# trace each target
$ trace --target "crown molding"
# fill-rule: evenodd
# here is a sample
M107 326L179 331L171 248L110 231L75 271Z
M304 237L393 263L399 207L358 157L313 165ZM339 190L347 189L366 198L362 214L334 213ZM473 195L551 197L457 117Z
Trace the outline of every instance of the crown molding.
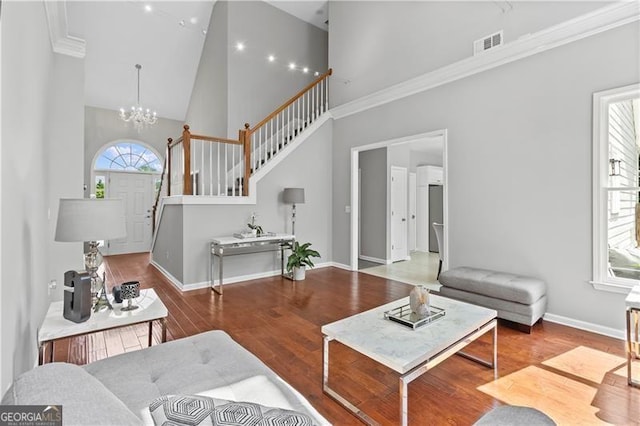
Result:
M47 18L52 49L54 52L78 58L84 58L86 53L86 44L85 40L68 35L68 28L66 8L66 1L51 1L43 0Z
M476 56L470 57L403 82L332 108L331 113L336 120L428 90L524 58L636 21L640 20L640 4L636 1L623 1L597 10L516 40Z

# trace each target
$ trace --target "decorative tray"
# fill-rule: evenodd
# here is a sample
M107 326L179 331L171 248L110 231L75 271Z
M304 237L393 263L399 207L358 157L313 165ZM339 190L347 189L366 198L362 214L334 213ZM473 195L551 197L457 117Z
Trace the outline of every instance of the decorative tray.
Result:
M236 238L240 239L251 238L272 237L278 235L274 232L266 232L260 235L261 236L254 235L251 233L241 232L243 233L235 233L232 235Z
M412 312L409 304L407 304L384 312L384 318L397 322L414 330L418 328L431 323L445 316L445 310L432 305L431 304L428 315L421 316Z

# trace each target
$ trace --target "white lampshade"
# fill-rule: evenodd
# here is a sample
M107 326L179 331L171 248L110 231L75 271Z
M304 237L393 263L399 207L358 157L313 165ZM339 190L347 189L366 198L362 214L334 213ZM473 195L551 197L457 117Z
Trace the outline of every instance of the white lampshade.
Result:
M56 230L55 241L66 242L78 242L116 239L126 237L126 227L124 203L122 199L60 199Z
M304 188L285 188L283 194L283 199L284 203L291 204L300 204L305 202Z

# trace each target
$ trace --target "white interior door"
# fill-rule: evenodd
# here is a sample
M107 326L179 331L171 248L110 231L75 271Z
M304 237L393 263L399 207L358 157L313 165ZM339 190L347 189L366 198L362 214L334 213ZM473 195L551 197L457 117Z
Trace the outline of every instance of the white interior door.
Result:
M156 176L151 174L119 172L109 172L107 180L107 197L112 198L119 198L123 199L125 207L127 237L106 242L107 248L106 252L111 255L118 254L144 252L150 250L152 232L151 227L151 214Z
M417 180L416 173L409 173L409 202L408 225L408 249L410 252L416 250L416 208L417 186Z
M407 168L391 166L391 173L390 198L391 225L390 223L391 235L391 261L397 261L404 260L408 257L407 242L408 231L407 220L407 194L408 190L407 175Z

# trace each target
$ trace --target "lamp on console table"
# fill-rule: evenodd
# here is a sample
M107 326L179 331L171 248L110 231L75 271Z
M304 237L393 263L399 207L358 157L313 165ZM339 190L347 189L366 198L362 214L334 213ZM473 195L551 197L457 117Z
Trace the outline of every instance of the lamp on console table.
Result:
M64 242L88 242L89 249L84 256L85 267L91 278L91 289L94 311L97 311L103 307L112 308L108 300L104 280L104 273L101 279L97 272L102 262L103 258L98 248L100 240L112 240L126 237L126 225L123 199L60 199L56 230L55 241Z
M292 235L296 236L295 235L296 206L296 204L301 204L305 202L304 188L285 188L283 194L283 199L284 203L288 204L292 204Z

